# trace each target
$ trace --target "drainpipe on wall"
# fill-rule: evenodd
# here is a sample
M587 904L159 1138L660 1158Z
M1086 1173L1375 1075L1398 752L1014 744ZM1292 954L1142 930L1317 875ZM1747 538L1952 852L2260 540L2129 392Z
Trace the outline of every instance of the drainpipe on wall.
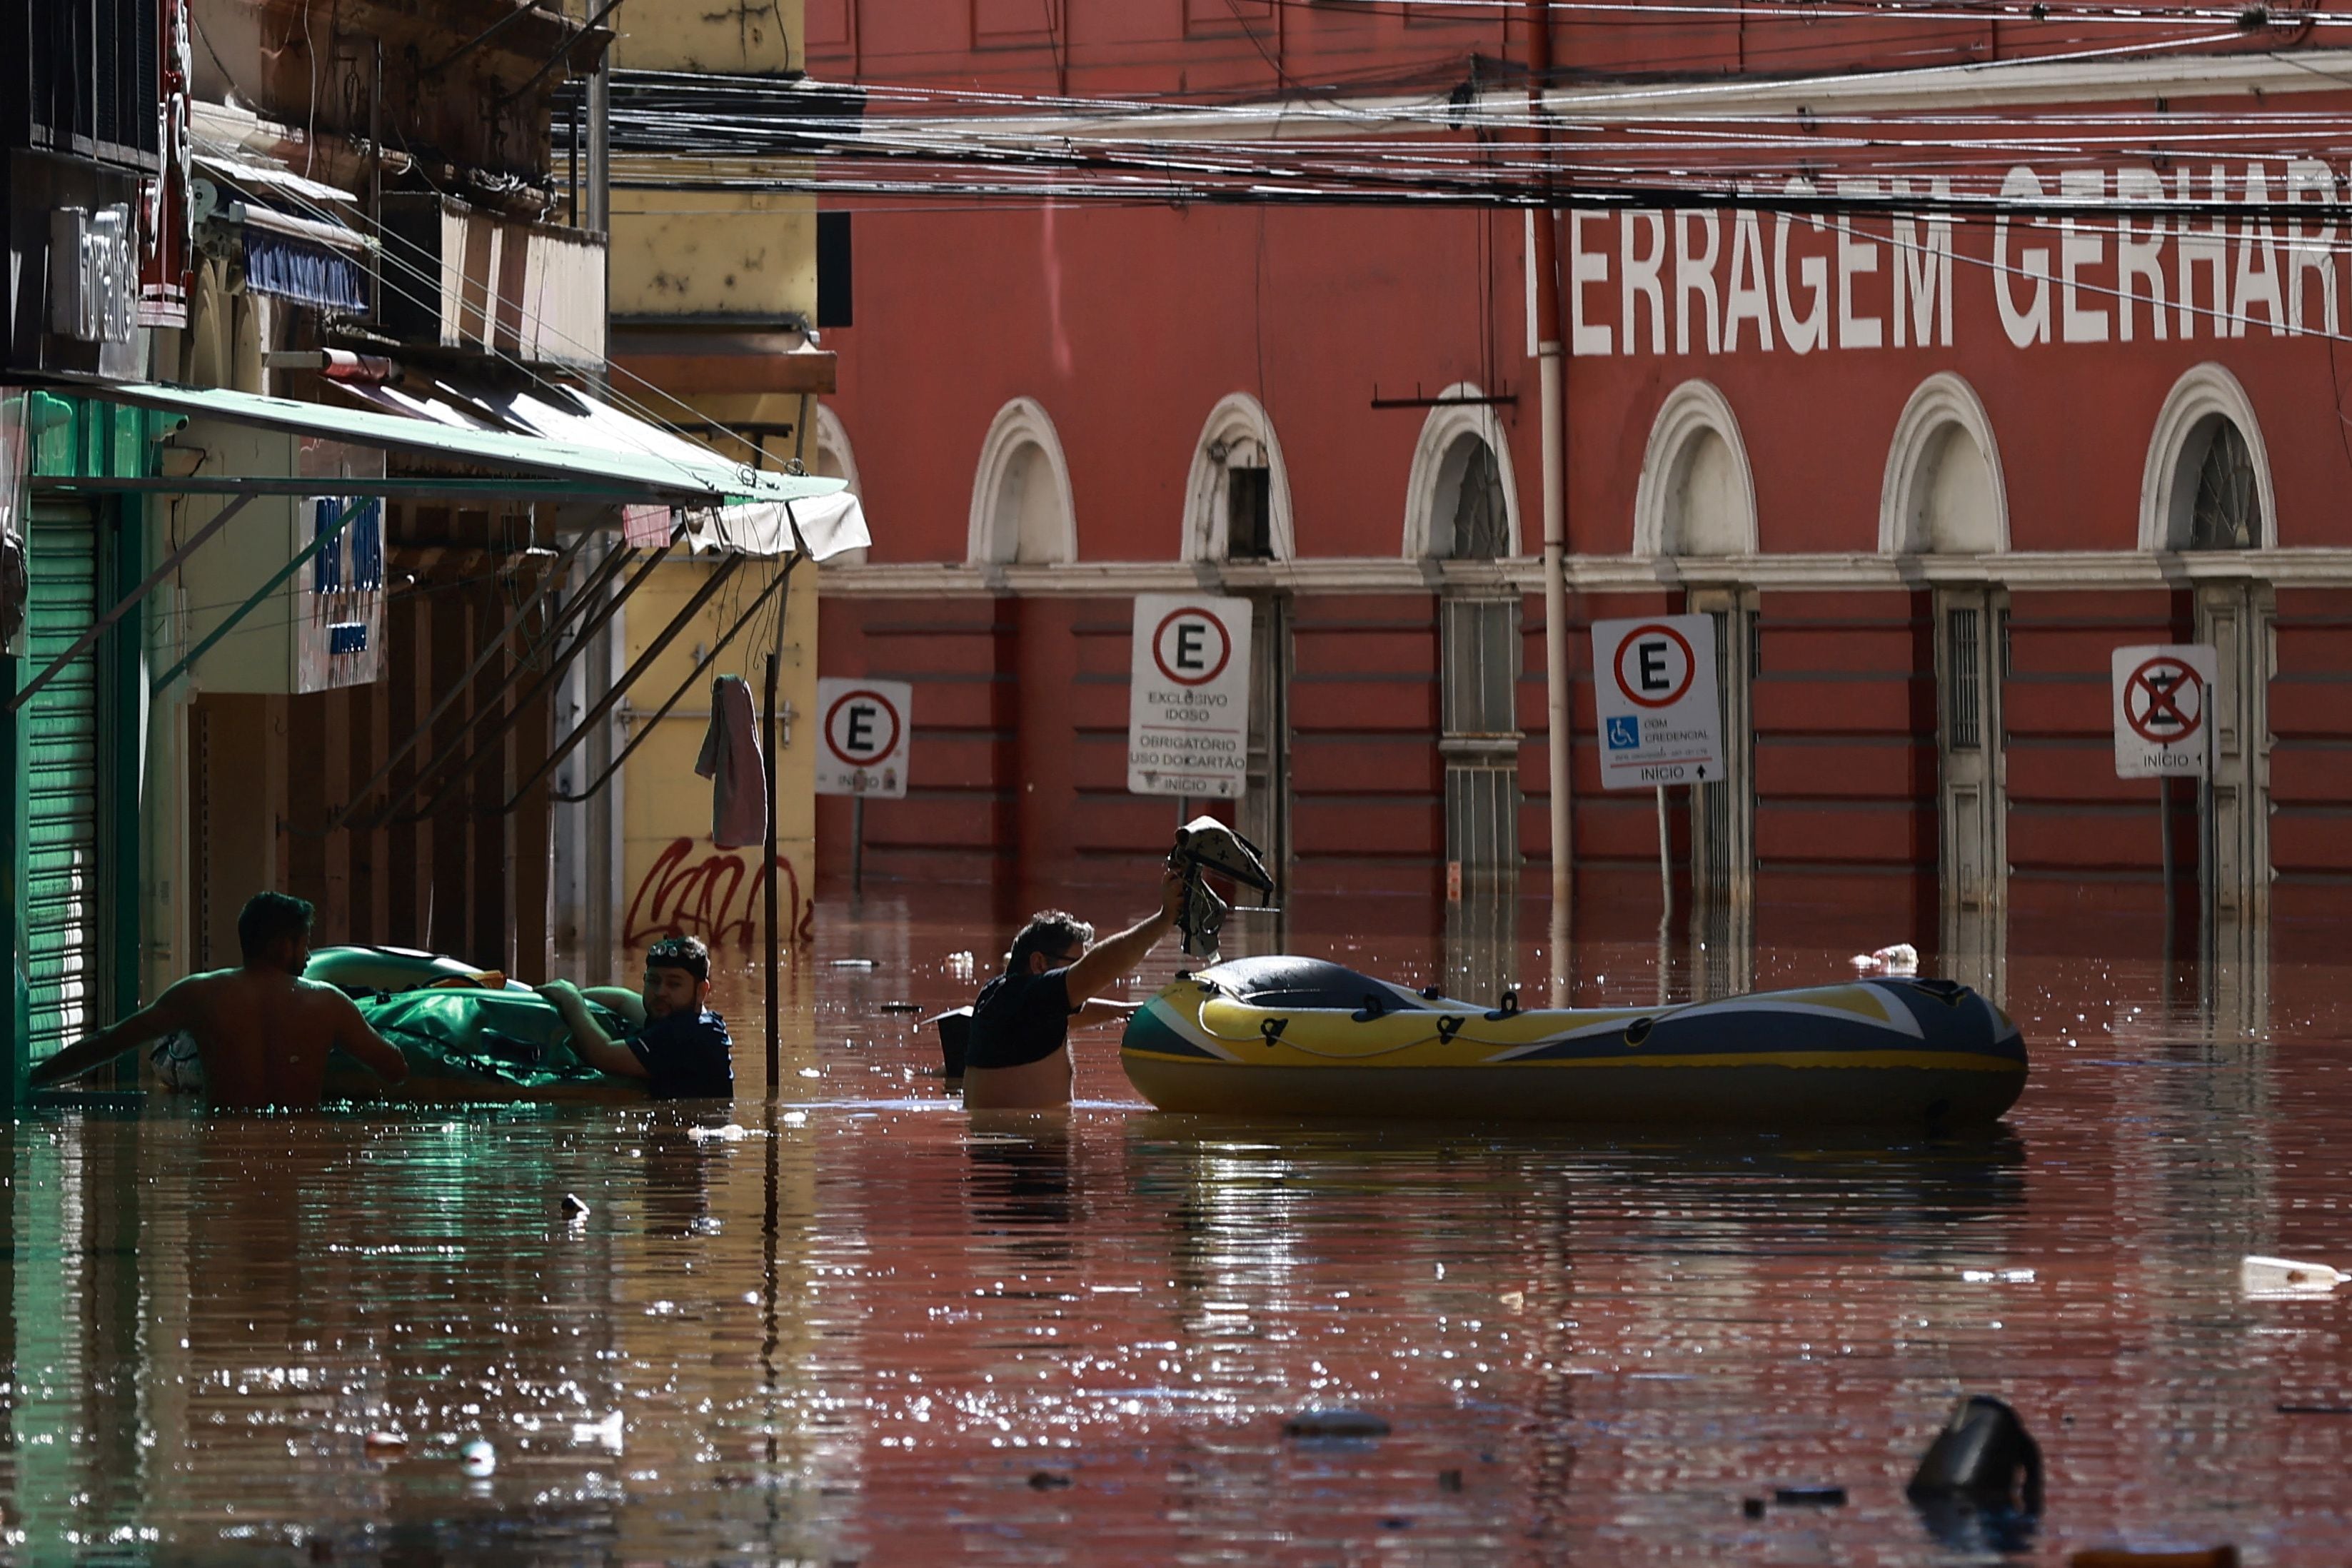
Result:
M1542 450L1543 549L1548 710L1548 757L1552 915L1550 939L1553 1004L1568 1005L1568 953L1572 891L1571 792L1567 605L1564 568L1566 540L1564 364L1558 274L1557 212L1548 205L1532 227ZM1552 65L1547 0L1526 0L1529 38L1529 111L1538 143L1549 143L1551 135L1544 118L1543 97Z

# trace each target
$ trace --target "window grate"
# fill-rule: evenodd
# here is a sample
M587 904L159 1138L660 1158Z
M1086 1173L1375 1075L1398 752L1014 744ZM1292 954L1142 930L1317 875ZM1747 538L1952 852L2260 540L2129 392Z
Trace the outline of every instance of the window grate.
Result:
M1448 859L1459 864L1466 876L1517 870L1519 861L1517 815L1521 798L1515 764L1449 763L1445 774Z
M1980 611L1974 607L1953 607L1947 612L1947 724L1949 748L1955 751L1973 751L1981 748L1982 668L1980 646Z
M1516 688L1521 669L1517 601L1444 600L1441 611L1444 659L1443 723L1445 733L1459 737L1517 734Z

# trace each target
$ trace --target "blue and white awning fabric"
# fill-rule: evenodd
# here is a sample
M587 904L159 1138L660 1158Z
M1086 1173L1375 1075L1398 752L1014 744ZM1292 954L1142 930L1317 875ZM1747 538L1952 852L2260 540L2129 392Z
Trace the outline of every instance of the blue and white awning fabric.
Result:
M344 315L368 315L370 309L370 270L375 243L343 220L356 205L348 194L251 161L198 150L192 158L198 173L192 182L191 213L195 240L208 252L241 262L246 286L254 292Z
M306 239L247 225L244 231L245 284L252 291L346 314L365 315L369 308L366 269L354 257Z

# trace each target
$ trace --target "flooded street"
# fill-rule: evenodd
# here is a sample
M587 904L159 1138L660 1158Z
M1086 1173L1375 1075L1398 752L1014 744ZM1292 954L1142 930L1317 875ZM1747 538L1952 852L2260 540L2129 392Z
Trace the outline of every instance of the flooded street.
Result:
M9 1132L8 1395L0 1502L16 1560L319 1562L1937 1563L1999 1560L1984 1542L1937 1538L1903 1498L1904 1481L1959 1394L1993 1394L2015 1405L2047 1456L2049 1506L2022 1561L2101 1545L2235 1542L2252 1564L2342 1563L2352 1427L2351 1300L2246 1300L2237 1287L2242 1253L2352 1262L2346 967L2043 955L2012 940L2001 984L2034 1054L2025 1099L1990 1137L1892 1144L1789 1137L1553 1136L1534 1129L1221 1123L1154 1115L1128 1089L1109 1030L1081 1046L1080 1107L1066 1122L976 1125L943 1090L921 1013L970 999L950 955L1002 947L994 917L949 899L911 912L897 899L824 905L786 991L783 1103L761 1104L756 975L730 969L715 989L737 1032L740 1138L709 1109L367 1110L317 1117L208 1118L173 1105L41 1113ZM1343 938L1295 923L1286 945L1418 984L1540 978L1542 934L1496 930ZM1835 979L1864 936L1828 929L1798 943L1667 952L1667 993ZM1574 1000L1647 1002L1661 994L1655 941L1578 945ZM1328 1405L1377 1413L1383 1437L1286 1436L1286 1417ZM1843 1507L1774 1501L1777 1488L1843 1487ZM478 1437L495 1450L493 1473L469 1477L459 1450Z

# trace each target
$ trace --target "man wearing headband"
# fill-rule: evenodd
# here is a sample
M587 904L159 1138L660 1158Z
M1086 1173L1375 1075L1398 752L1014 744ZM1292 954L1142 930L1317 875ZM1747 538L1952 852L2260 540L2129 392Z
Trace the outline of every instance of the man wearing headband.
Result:
M710 988L708 949L698 938L682 936L661 939L648 950L641 994L604 986L587 994L568 981L553 981L537 989L558 1010L569 1030L574 1048L587 1064L611 1076L646 1080L652 1099L732 1098L731 1040L722 1017L706 1006ZM596 1023L586 1004L592 999L630 1018L636 1027L617 1042Z

